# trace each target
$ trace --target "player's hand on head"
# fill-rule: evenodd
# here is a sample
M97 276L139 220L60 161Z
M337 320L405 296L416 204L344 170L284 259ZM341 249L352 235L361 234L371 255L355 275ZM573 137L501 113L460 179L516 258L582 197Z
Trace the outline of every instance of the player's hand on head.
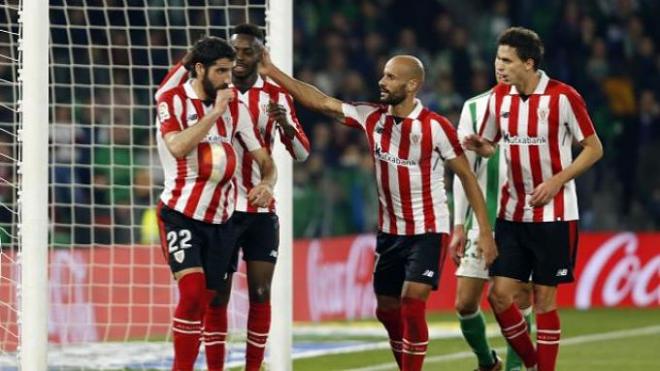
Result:
M216 94L215 104L213 109L216 113L223 114L226 110L230 102L235 99L235 93L234 89L230 88L226 88L224 89L219 89Z
M259 63L259 73L262 75L269 76L270 73L273 66L269 51L265 48L263 48L261 56Z
M498 255L497 248L493 236L491 232L480 232L478 240L479 241L478 248L481 252L481 256L482 256L485 263L486 268L490 267Z
M273 191L272 187L268 184L264 183L260 183L253 187L248 194L248 200L251 205L261 207L268 207L272 201L273 197Z
M462 224L461 226L456 226L452 235L451 240L449 246L449 253L451 258L456 265L460 265L460 261L463 256L466 242L466 238Z

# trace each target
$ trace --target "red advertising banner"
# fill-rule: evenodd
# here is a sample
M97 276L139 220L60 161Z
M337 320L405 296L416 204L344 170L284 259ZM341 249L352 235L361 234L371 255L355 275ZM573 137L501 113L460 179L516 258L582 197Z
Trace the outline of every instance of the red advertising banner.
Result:
M660 234L656 233L582 233L580 237L576 270L576 282L560 286L558 301L560 306L583 308L606 306L632 306L643 307L660 306ZM375 309L375 299L372 292L373 251L375 247L375 237L371 235L319 240L297 241L294 247L294 321L316 321L372 317ZM439 290L433 293L426 306L430 310L453 310L456 286L455 265L448 258L444 263ZM483 305L488 306L484 299Z
M171 275L158 247L136 246L118 246L110 248L102 247L55 251L50 254L49 280L49 340L54 343L68 343L119 340L135 340L165 336L168 332L177 294ZM295 241L294 246L294 321L315 321L372 318L376 307L372 285L373 257L375 239L372 234L338 238ZM580 237L575 283L561 286L559 292L559 306L583 308L606 306L660 307L660 233L583 233ZM16 347L17 285L19 276L14 254L4 252L0 261L0 303L0 349L10 350ZM453 264L448 258L444 263L439 290L433 293L428 303L428 310L453 310L456 283ZM234 310L244 316L248 304L238 301ZM238 282L243 290L246 283ZM238 299L245 295L232 295Z

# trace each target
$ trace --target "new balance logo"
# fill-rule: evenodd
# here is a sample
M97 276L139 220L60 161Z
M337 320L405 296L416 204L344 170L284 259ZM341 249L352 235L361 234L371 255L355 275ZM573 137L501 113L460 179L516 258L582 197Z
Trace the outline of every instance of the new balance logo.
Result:
M426 270L421 274L424 276L431 278L433 277L435 272L430 270Z
M556 274L557 277L560 277L567 276L568 272L568 270L566 269L559 269Z

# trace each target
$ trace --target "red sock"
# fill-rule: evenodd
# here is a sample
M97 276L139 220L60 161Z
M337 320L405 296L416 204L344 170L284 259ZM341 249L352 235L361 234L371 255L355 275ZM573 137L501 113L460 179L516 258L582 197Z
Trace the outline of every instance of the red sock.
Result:
M521 313L514 303L511 306L502 312L494 314L500 326L503 335L507 341L520 357L523 361L526 367L532 367L537 364L536 353L527 329L526 323Z
M203 340L204 340L207 365L209 371L222 371L224 366L226 338L228 326L227 315L227 306L214 306L208 305L204 317Z
M384 325L388 333L391 349L400 370L402 367L402 363L401 356L402 352L403 324L401 316L401 309L399 308L392 310L388 310L376 309L376 318Z
M248 327L246 350L246 371L259 371L264 358L264 353L268 336L271 320L271 310L270 301L262 303L254 302L250 302L247 327Z
M179 293L179 300L173 320L173 327L174 359L173 370L178 371L186 371L193 370L199 351L201 326L201 319L205 301L206 284L204 273L196 272L185 275L178 280Z
M425 302L421 300L404 297L402 301L401 313L403 325L402 371L421 371L428 344L428 329L425 317Z
M549 312L536 315L537 323L537 347L538 369L540 371L554 371L559 347L560 337L560 322L558 314L556 310L554 310Z

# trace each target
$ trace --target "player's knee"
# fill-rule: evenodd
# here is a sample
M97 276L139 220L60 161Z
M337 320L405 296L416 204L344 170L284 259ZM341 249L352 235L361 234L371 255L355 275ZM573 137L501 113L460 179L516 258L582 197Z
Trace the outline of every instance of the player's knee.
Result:
M495 311L499 312L504 310L510 306L512 301L511 294L505 290L494 286L489 290L488 298L489 302Z
M270 301L270 285L265 284L263 285L257 285L249 290L250 302L264 303Z
M462 316L465 316L476 313L479 308L479 301L472 298L458 297L457 296L455 304L455 309L458 314Z

